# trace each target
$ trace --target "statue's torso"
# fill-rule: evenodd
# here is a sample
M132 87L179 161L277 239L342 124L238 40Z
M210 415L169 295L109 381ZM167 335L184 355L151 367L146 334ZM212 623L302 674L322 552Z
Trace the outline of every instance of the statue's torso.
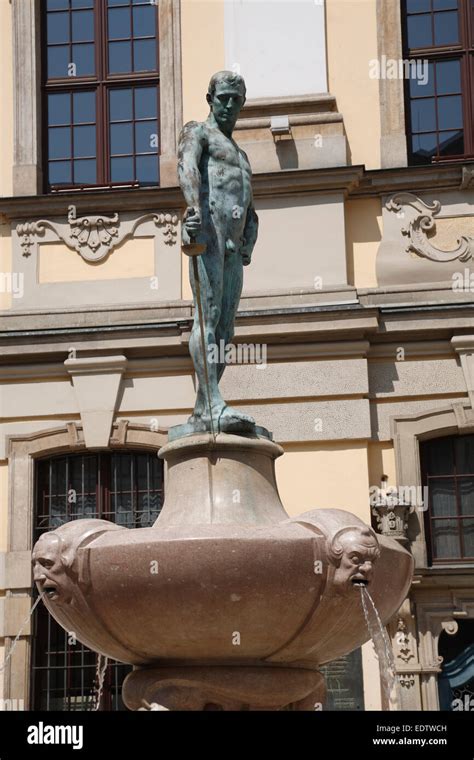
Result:
M205 215L209 214L215 227L223 225L226 237L231 237L236 243L241 236L245 225L246 212L252 200L251 173L251 168L245 153L238 147L234 141L226 137L219 129L210 127L204 123L203 128L205 133L206 143L200 162L202 207Z

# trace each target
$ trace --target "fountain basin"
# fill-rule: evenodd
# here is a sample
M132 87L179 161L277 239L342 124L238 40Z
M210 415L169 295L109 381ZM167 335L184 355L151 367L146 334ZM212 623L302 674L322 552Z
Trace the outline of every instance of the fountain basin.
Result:
M369 638L360 598L360 584L366 585L385 624L398 609L408 592L413 572L413 557L395 541L377 534L352 513L337 509L315 509L289 519L279 498L274 475L274 461L283 451L272 441L220 435L215 442L205 435L170 443L161 453L168 460L166 504L153 528L129 529L101 520L76 520L42 536L34 548L35 581L53 618L96 652L144 668L205 668L216 674L216 668L248 669L255 682L255 668L281 669L295 668L303 671L294 678L308 679L308 672L357 648Z

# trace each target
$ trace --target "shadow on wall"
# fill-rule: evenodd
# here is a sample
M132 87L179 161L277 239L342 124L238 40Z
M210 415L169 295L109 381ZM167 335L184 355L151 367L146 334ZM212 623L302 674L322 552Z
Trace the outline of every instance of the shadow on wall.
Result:
M377 287L377 282L375 265L378 248L382 239L381 220L382 212L379 198L347 201L345 205L346 245L348 283L357 287Z
M280 169L297 169L299 165L298 154L295 141L292 139L277 139L275 144L277 157L280 165Z

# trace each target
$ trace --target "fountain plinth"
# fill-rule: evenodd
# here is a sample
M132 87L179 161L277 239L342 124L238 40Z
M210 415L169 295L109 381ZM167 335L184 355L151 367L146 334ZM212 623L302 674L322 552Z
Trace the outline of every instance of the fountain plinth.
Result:
M35 576L49 611L64 628L75 631L78 639L96 651L137 666L124 682L123 697L128 707L139 710L144 701L173 709L279 709L291 705L296 709L312 709L324 700L324 682L318 667L351 651L369 639L358 586L366 583L384 623L394 614L407 594L413 570L413 558L396 541L376 534L354 515L339 509L317 509L289 518L279 498L275 477L275 459L283 453L281 447L265 438L201 434L171 442L159 452L168 464L165 505L153 528L128 529L100 520L77 520L41 537L34 550Z

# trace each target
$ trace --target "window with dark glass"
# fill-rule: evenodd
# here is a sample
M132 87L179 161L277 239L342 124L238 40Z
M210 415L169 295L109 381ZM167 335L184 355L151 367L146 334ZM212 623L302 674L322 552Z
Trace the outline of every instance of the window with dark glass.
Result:
M428 508L425 514L425 529L430 560L432 564L465 561L474 562L474 435L465 435L437 439L423 442L420 447L421 461L424 483L428 490Z
M150 527L159 515L163 500L163 465L155 453L133 452L105 452L55 457L38 461L36 467L36 499L33 540L37 540L41 533L53 529L70 520L85 518L99 518L106 519L128 528ZM97 655L72 637L51 617L41 603L34 613L32 649L32 709L75 711L92 709L95 697ZM132 667L110 660L106 671L100 710L124 710L121 694L121 684Z
M410 74L406 79L406 106L408 145L408 151L411 164L424 164L438 161L474 157L474 0L403 0L404 14L404 59L413 62ZM426 65L426 76L416 76L415 62Z
M44 0L43 6L43 88L46 120L44 148L48 190L79 186L128 185L152 185L159 183L159 93L158 4L149 0Z

